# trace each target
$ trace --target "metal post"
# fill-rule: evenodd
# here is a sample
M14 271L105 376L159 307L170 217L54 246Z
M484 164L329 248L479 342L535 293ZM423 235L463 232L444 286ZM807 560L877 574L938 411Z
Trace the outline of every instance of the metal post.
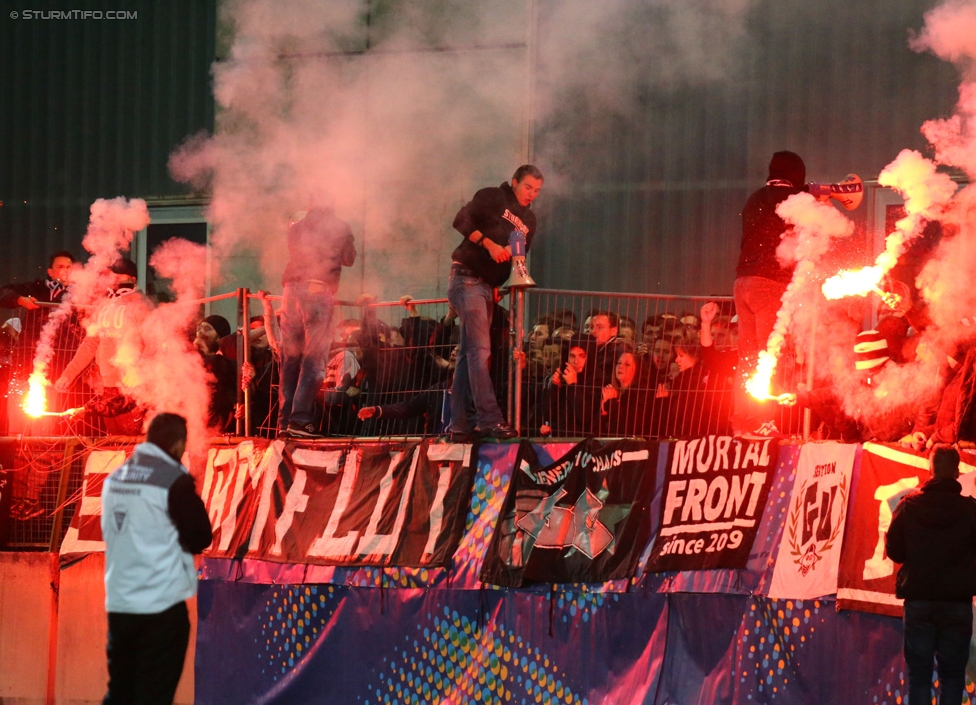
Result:
M521 354L524 334L524 317L525 291L522 287L515 289L515 332L513 353L518 350ZM514 413L514 421L512 425L515 431L521 433L521 398L522 392L521 355L516 359L513 354L514 380L514 391L513 395Z
M251 365L250 352L250 309L249 305L250 299L250 293L248 288L243 288L244 317L244 330L243 364ZM253 426L250 385L243 389L244 411L244 435L248 437L252 436Z
M78 439L72 438L66 442L60 466L60 481L56 501L56 508L53 518L49 546L49 552L57 553L60 547L61 533L63 526L64 509L73 461L73 456L78 443Z
M517 304L516 301L516 289L509 289L509 322L510 350L507 383L507 419L510 425L515 426L514 401L515 392L514 389L514 371L516 367L517 361L515 354L516 349L515 342L515 313Z
M247 288L237 288L237 335L236 398L237 406L235 410L243 405L246 410L246 396L241 384L242 378L242 367L247 361L247 354L249 347L247 338L249 331L249 327L247 323ZM235 413L235 432L238 437L246 436L246 418Z
M806 380L807 392L812 391L814 382L814 369L817 334L817 309L814 305L812 315L812 324L809 343L806 358L806 363L807 371ZM808 407L804 409L803 424L803 438L804 442L808 442L811 434L812 416L812 410Z

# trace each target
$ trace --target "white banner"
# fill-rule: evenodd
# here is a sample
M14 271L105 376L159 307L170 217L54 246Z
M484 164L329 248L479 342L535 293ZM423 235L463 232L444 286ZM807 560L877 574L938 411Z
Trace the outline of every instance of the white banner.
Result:
M797 467L793 489L769 591L769 598L811 599L836 593L837 589L839 564L847 514L853 464L857 446L831 442L803 445Z

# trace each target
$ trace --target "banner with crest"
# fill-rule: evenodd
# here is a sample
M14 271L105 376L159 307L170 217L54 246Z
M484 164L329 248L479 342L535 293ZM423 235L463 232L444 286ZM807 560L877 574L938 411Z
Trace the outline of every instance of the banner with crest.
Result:
M852 475L857 445L832 443L806 444L802 448L797 466L792 492L769 593L770 598L811 599L835 593L847 514Z

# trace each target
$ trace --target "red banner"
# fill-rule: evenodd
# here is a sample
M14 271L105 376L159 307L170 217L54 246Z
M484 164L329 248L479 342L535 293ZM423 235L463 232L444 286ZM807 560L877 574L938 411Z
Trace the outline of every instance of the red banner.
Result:
M928 459L910 450L869 443L865 443L862 452L860 473L853 507L849 514L848 525L841 556L837 593L837 608L858 610L900 617L902 611L902 600L895 597L896 564L885 554L884 541L895 507L904 495L923 484L930 476Z

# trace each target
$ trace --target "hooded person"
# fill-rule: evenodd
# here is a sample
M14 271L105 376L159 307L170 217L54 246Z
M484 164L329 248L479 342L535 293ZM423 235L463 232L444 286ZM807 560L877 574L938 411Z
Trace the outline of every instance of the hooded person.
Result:
M740 380L736 391L732 430L738 435L748 434L771 422L775 407L771 402L760 403L751 398L744 389L744 379L756 369L759 351L764 349L774 326L784 293L792 278L793 267L783 267L776 256L776 251L788 226L776 212L777 206L791 196L805 190L805 166L801 156L789 151L781 151L774 154L769 164L767 183L749 197L742 210L742 239L734 286L734 295L739 331Z
M572 337L565 345L566 350L565 361L546 381L543 401L540 405L541 422L539 426L541 435L552 435L558 437L578 437L595 435L596 429L592 423L597 418L596 407L600 399L600 389L594 386L596 359L596 342L589 334Z

